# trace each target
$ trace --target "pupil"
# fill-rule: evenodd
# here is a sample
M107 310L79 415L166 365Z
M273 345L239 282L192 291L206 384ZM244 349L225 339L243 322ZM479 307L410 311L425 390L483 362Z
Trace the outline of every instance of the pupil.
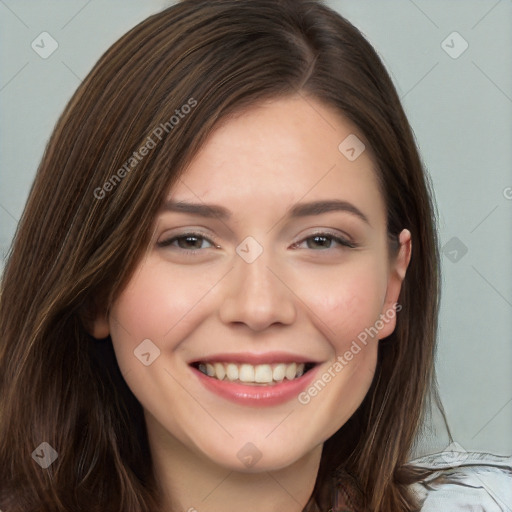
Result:
M314 236L313 239L315 244L319 243L318 244L323 247L329 246L329 240L327 237L323 236Z
M200 248L201 244L199 237L193 236L189 236L184 238L185 242L186 248L190 248L191 246L194 248Z

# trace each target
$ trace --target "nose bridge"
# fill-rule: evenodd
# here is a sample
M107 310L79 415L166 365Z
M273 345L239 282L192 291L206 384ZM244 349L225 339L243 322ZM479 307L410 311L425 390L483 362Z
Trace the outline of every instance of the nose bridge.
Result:
M228 323L244 323L253 330L261 330L275 323L288 324L292 323L295 317L295 306L293 300L293 295L274 273L277 266L275 259L271 250L263 250L255 257L255 252L249 257L239 249L255 250L249 245L240 244L235 257L233 270L230 275L220 309L220 315L223 322Z
M264 304L273 300L278 292L274 289L277 287L278 281L270 270L272 263L272 258L270 258L270 251L264 251L264 253L251 263L244 261L238 261L236 270L240 283L239 296L242 298L245 291L246 299L259 299L264 301Z

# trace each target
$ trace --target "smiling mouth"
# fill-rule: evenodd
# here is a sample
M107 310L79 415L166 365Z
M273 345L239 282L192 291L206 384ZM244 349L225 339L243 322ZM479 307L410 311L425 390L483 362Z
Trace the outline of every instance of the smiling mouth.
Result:
M192 366L208 377L218 380L249 385L273 385L285 381L291 381L301 377L315 366L315 363L287 363L265 364L253 365L244 363L242 364L218 362L197 362L192 364Z

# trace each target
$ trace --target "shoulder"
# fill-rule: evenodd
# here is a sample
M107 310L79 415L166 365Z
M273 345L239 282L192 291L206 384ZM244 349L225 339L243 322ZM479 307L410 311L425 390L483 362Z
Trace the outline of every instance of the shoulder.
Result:
M429 475L411 485L413 492L419 497L422 504L421 512L512 512L512 457L491 454L480 452L468 452L463 451L446 451L429 455L409 461L409 465L419 469L430 471Z

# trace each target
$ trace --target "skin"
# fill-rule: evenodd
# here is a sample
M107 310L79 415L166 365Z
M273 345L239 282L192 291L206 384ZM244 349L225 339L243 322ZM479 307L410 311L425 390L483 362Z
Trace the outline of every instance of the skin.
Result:
M400 250L395 259L388 258L385 204L379 191L369 147L354 161L349 161L337 147L351 133L364 140L358 130L331 108L310 97L292 96L264 102L218 125L169 195L173 200L221 205L233 212L230 219L207 218L188 213L163 211L158 214L150 247L124 291L118 296L108 316L100 314L94 322L93 335L99 338L111 335L118 363L127 383L144 408L154 468L169 511L227 512L249 508L254 512L301 511L312 494L324 441L337 431L358 408L369 388L375 371L378 343L395 329L395 315L379 331L306 405L294 398L281 405L262 407L236 404L204 389L187 363L215 353L261 353L276 351L299 354L319 362L318 377L329 371L337 357L343 355L360 334L396 305L411 253L411 233L404 228L400 236ZM287 210L297 203L336 198L350 202L366 215L369 224L349 212L338 211L291 219ZM264 248L260 256L249 264L236 253L237 246L250 235ZM146 367L133 354L143 339L151 339L161 354ZM249 468L236 455L249 441L258 449L262 459ZM347 238L358 245L354 248L344 247L329 238L315 242L313 235L319 231ZM205 237L188 242L182 238L163 248L157 243L199 229Z

